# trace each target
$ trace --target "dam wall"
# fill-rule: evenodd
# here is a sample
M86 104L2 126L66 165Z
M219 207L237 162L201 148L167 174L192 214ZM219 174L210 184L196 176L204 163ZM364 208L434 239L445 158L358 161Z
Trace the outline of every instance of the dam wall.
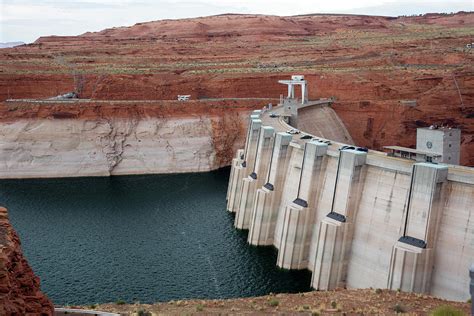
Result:
M298 129L306 132L315 135L338 142L349 144L354 144L354 142L346 127L333 109L327 106L321 105L323 106L309 106L298 109ZM339 128L331 129L323 128L328 125L332 126L336 126Z
M89 100L53 101L18 100L0 103L0 178L33 178L95 176L192 172L200 172L212 170L229 165L229 156L244 144L248 113L255 108L261 108L268 100L255 99L231 100L223 100L209 101L93 101Z
M284 116L253 112L246 147L238 152L232 164L229 201L236 200L246 208L238 208L228 203L228 211L236 213L236 222L244 211L250 221L244 225L235 225L240 229L249 229L248 243L259 246L273 246L278 249L277 266L287 269L307 269L312 272L311 287L320 290L330 290L338 287L359 288L380 288L430 294L448 299L463 301L469 298L469 282L468 271L474 256L474 168L442 164L424 163L388 156L384 153L356 148L341 149L346 143L329 140L324 136L335 135L331 131L345 130L338 119L316 120L315 134L307 133L302 126L310 126L311 115L322 116L333 115L331 107L316 104L311 110L298 113L298 127L302 132L293 136L286 132L293 127L286 124ZM270 162L258 167L256 172L242 167L247 156L270 157ZM258 138L250 135L264 132L273 141L273 146L257 146ZM250 178L263 180L243 189ZM283 107L276 107L274 113L283 115ZM325 135L317 135L317 131L324 131ZM305 115L303 125L300 118Z

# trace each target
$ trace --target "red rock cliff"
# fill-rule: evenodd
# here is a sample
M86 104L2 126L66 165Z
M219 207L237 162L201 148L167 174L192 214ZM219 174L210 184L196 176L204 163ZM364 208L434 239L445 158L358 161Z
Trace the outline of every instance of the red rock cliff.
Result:
M473 51L465 46L472 41L474 13L461 12L456 14L433 14L416 17L388 17L345 15L314 15L282 17L255 15L226 15L177 20L156 21L75 36L42 37L33 44L0 50L0 101L9 98L34 98L49 97L75 90L81 97L99 100L175 100L178 94L190 94L192 99L247 97L276 97L287 92L277 81L293 74L304 74L309 82L309 99L334 96L338 102L333 107L344 122L356 144L377 149L387 145L415 146L416 126L448 124L462 129L462 165L474 165L474 118Z
M0 315L53 315L54 309L53 305L49 299L40 290L40 280L34 273L23 255L21 250L19 237L11 226L8 218L7 209L0 207Z

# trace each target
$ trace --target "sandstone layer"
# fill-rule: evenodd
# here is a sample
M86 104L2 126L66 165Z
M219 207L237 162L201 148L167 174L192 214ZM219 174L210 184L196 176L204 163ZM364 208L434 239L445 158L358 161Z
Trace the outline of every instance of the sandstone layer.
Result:
M175 101L165 102L41 102L6 102L0 106L0 178L99 176L133 174L200 172L212 170L228 165L232 153L243 144L248 111L271 100L221 100L204 102L192 101L184 103Z
M6 208L0 207L0 315L53 315L54 309L53 305L49 299L40 291L40 280L33 272L23 255L21 249L20 241L16 233L9 222Z
M285 92L285 87L276 82L293 74L305 74L309 82L309 98L336 97L334 108L344 122L356 144L378 149L386 145L415 146L416 127L434 124L448 124L462 129L462 165L474 165L474 82L473 51L465 47L474 37L474 13L460 13L456 14L429 14L424 16L391 18L387 17L344 15L314 15L283 17L255 15L225 15L190 19L157 21L137 24L131 27L121 27L70 37L58 36L42 37L34 43L0 51L0 100L11 98L46 98L73 90L82 98L109 100L176 99L177 94L190 94L192 99L231 97L277 97Z

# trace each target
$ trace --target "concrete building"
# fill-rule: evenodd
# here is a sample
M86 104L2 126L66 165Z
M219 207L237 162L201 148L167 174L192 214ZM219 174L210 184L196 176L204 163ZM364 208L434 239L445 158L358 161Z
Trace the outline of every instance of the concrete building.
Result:
M420 128L417 129L417 140L416 144L417 150L421 150L423 151L441 155L440 159L436 159L436 162L458 165L460 161L460 151L461 133L460 129L455 128L451 128L431 126L432 127Z
M449 299L464 301L469 297L469 279L467 272L474 256L474 168L422 162L389 156L384 153L355 147L342 148L348 138L342 122L327 104L309 102L311 106L299 106L295 109L302 134L290 135L285 132L294 127L286 122L282 105L272 109L278 116L261 113L251 120L245 150L238 151L232 165L228 199L228 210L236 213L236 228L249 229L248 242L253 245L273 245L278 249L277 266L288 269L309 269L312 273L311 286L319 291L338 287L359 288L385 288L429 294ZM431 150L443 149L442 156L453 162L457 158L449 151L457 137L454 131L444 128L438 137L437 130L425 134L423 129L419 140L432 142ZM304 127L313 128L313 133L306 131Z
M420 150L399 146L384 146L384 149L391 151L388 154L389 156L402 158L407 159L414 160L418 162L436 162L441 160L442 155L426 151Z
M458 165L460 161L461 135L460 129L454 128L438 127L434 125L426 128L417 128L417 134L416 149L398 146L384 146L384 149L389 150L388 156L403 158L413 160L420 162L425 162L444 163Z

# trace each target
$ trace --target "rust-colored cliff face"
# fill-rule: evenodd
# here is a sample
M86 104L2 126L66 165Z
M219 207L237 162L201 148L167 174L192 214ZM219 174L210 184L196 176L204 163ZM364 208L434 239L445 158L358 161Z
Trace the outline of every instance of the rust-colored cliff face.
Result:
M276 100L268 99L228 100L223 99L212 101L199 101L193 100L185 102L156 100L147 102L135 101L88 101L84 100L67 102L55 101L39 101L33 102L11 101L0 103L0 122L14 122L21 119L72 119L89 120L100 119L129 118L134 117L143 119L150 118L180 118L193 116L197 117L202 116L216 116L228 113L242 112L247 113L255 109L260 109L268 103Z
M18 236L9 223L7 211L4 207L0 207L0 315L53 315L54 309L53 304L49 300L40 290L40 280L33 272L22 253Z
M48 97L75 90L83 98L107 100L145 100L176 99L176 94L190 94L192 99L232 97L277 97L287 91L276 81L292 74L304 74L309 80L309 95L311 99L334 96L338 100L334 107L344 122L357 144L379 149L386 145L415 146L416 126L448 123L462 129L462 165L474 165L474 89L473 78L474 50L466 48L474 36L474 13L459 13L447 15L433 14L417 17L394 18L369 16L315 15L286 17L251 15L226 15L180 20L140 23L130 27L119 27L73 37L42 37L32 44L0 51L0 101L9 98L37 98Z

